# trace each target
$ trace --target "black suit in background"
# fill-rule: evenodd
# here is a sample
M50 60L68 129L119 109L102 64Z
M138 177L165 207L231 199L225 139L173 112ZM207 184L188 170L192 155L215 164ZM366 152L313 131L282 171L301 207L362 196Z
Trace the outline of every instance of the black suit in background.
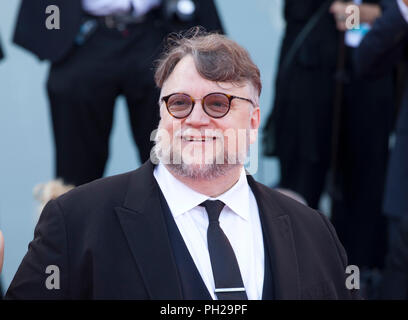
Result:
M4 57L4 55L2 50L1 39L0 40L0 62ZM0 301L2 298L2 293L3 293L1 281L0 282Z
M408 60L407 52L408 46L408 24L401 14L397 3L393 0L382 17L378 19L372 30L369 32L359 48L356 61L356 65L362 75L370 77L385 73L394 67L397 63L403 59ZM396 136L395 145L392 151L389 164L385 196L384 199L384 211L388 217L399 219L408 215L408 81L405 81L405 88L401 103L395 132Z
M84 20L91 18L82 11L81 0L68 1L64 0L22 0L14 35L15 43L32 52L42 59L46 59L52 62L47 83L56 151L56 176L63 178L66 183L78 185L88 182L102 176L108 156L109 139L112 123L114 102L119 95L125 95L133 137L138 147L142 163L149 158L152 145L150 138L151 132L158 126L158 103L159 93L153 81L153 63L161 49L162 41L169 32L183 30L195 25L201 25L208 30L223 30L213 1L196 0L196 10L193 20L184 23L164 16L163 8L152 10L147 16L144 22L130 25L123 31L109 28L99 21L96 31L81 45L76 44L75 39ZM49 30L45 29L46 9L47 5L57 5L60 10L61 30Z
M384 200L384 211L389 220L390 231L389 236L389 253L383 279L382 298L391 299L408 299L408 80L405 78L404 90L395 131L395 144L391 152L387 176ZM381 18L378 19L359 47L356 62L356 67L363 76L371 77L386 73L397 65L401 60L408 61L407 51L408 47L408 24L402 15L396 1L392 0Z
M266 155L278 156L281 167L281 187L291 189L301 194L312 207L316 208L326 184L331 161L333 110L338 47L340 34L337 30L333 16L329 13L330 1L322 0L285 0L285 9L286 29L281 49L280 62L276 82L274 106L264 133L269 141L266 145ZM349 256L350 263L363 267L381 267L384 259L386 232L381 208L387 156L389 134L393 110L393 81L391 72L374 79L362 80L355 73L352 63L356 49L346 47L346 72L343 85L344 91L342 109L338 175L336 186L341 192L341 197L333 200L332 222ZM283 64L296 38L311 18L324 5L326 6L317 24L305 39L293 58L287 70L283 69ZM380 1L364 1L374 3Z
M176 249L174 245L175 238L183 239L170 212L166 212L167 204L153 175L154 165L149 161L137 170L117 176L101 179L79 187L55 200L49 202L42 213L36 229L34 238L6 294L7 299L210 299L209 294L183 240ZM252 177L248 175L248 182L258 204L263 234L266 262L263 298L288 299L347 299L356 298L356 292L345 289L346 254L331 224L325 216L255 181ZM60 271L60 290L48 290L44 284L48 275L44 273L48 265L57 265ZM270 289L271 295L265 295L265 287Z
M386 260L386 266L383 274L380 293L380 299L401 299L408 300L408 217L404 215L396 228L396 230L392 244Z
M1 61L4 57L4 56L1 43L1 37L0 40L0 59Z

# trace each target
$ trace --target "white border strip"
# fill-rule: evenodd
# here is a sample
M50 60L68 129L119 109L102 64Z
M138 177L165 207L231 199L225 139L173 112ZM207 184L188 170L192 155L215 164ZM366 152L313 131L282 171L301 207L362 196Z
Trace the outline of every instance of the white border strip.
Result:
M239 288L216 288L215 290L216 294L218 292L238 292L245 291L245 288L243 287Z

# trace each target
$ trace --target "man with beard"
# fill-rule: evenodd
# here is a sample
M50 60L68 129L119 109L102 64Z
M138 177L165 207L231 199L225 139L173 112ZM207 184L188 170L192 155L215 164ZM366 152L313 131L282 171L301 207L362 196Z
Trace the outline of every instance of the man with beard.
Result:
M41 216L34 237L6 295L10 299L237 299L348 299L356 297L356 291L346 284L346 254L327 218L320 213L257 182L244 170L243 163L249 144L255 144L260 121L259 97L261 90L260 72L245 49L222 35L193 30L186 34L173 38L158 64L154 80L161 89L159 102L161 120L155 136L157 144L152 159L135 171L85 184L48 203Z

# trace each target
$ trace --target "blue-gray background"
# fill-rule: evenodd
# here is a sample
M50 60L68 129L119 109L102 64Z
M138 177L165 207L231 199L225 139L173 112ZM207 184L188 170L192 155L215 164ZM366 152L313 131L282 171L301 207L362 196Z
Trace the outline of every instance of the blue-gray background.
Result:
M45 81L49 65L45 62L39 62L34 56L12 44L11 40L16 16L20 1L16 0L0 1L0 35L7 58L0 63L0 226L5 238L5 259L2 276L3 286L8 287L27 249L28 243L32 240L34 227L38 218L37 209L38 203L34 200L32 190L35 185L53 178L54 165L53 160L54 153L50 119L45 89ZM248 49L254 61L260 67L263 86L261 101L262 125L270 111L274 93L273 86L281 38L284 27L282 15L282 0L215 0L228 35ZM116 105L114 124L110 144L110 156L105 175L111 175L135 169L140 164L131 137L123 100L119 98ZM270 185L276 183L278 179L277 165L273 159L261 157L256 178L260 181Z

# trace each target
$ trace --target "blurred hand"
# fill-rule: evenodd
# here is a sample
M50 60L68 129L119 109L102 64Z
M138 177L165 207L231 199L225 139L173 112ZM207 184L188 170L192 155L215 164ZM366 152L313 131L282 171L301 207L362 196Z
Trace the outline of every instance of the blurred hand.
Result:
M408 6L408 0L403 0L404 4Z
M335 19L337 28L340 31L346 31L347 27L346 26L346 21L349 16L354 13L352 9L348 15L346 12L346 8L350 5L356 5L351 1L345 2L336 0L329 8L329 12L332 13ZM381 15L381 7L376 4L364 3L358 6L359 10L359 17L360 23L364 23L373 24L376 19ZM407 4L408 6L408 0L403 0Z
M345 23L347 19L348 15L347 13L346 15L346 10L347 6L353 4L353 2L334 1L330 7L328 12L332 13L336 22L337 29L340 31L345 31L346 29L346 25Z
M4 252L4 240L1 230L0 233L0 274L2 269L3 264Z

